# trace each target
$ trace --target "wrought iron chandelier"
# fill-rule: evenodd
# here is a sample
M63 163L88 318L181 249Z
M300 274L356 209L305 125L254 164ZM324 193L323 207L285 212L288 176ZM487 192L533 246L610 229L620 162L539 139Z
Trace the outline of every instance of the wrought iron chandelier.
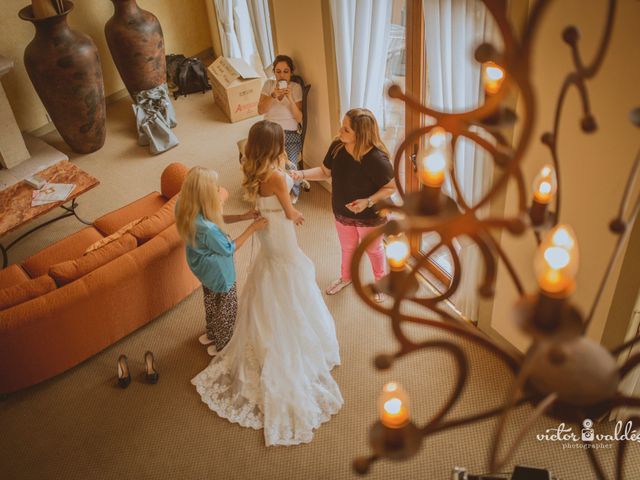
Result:
M532 44L549 0L535 2L520 39L507 18L505 0L481 0L494 18L505 45L500 51L490 44L482 44L475 50L475 59L482 64L485 103L472 111L457 113L438 112L403 94L399 87L391 86L389 96L402 100L406 106L433 119L435 123L408 133L395 154L394 165L402 206L382 201L377 208L396 217L364 238L353 256L352 277L356 292L369 307L389 317L399 348L394 354L380 354L374 359L377 369L389 369L396 359L419 351L444 350L455 359L457 376L453 390L436 414L420 427L410 420L406 395L397 383L386 384L379 400L380 419L372 425L369 438L373 454L355 459L353 466L357 473L366 474L374 461L384 458L399 460L409 458L419 451L423 438L499 415L488 464L489 472L499 472L508 463L533 421L544 414L569 424L588 418L600 418L620 406L640 406L640 398L624 396L619 389L621 380L640 362L640 354L633 355L619 368L615 357L640 340L636 338L610 351L585 336L614 264L640 208L640 196L631 202L632 193L639 181L640 153L636 156L618 210L608 228L619 237L590 309L584 317L572 303L578 259L577 241L570 225L558 224L560 209L558 130L567 92L574 88L578 91L583 115L579 125L586 134L598 128L590 108L587 82L598 73L610 42L617 0L609 0L602 36L591 63L584 62L579 47L579 34L573 25L565 28L561 37L571 50L574 70L567 74L557 99L552 131L542 135L542 142L548 147L551 160L535 178L532 199L529 204L521 164L531 140L536 109L536 94L531 82ZM533 340L523 359L515 357L473 327L454 318L444 305L456 291L462 278L461 261L452 242L465 236L478 246L485 269L478 291L483 297L493 296L498 260L503 261L520 297L514 308L514 320ZM508 401L501 406L466 417L450 418L449 413L463 391L469 372L464 350L447 339L417 343L404 334L403 324L418 324L444 330L479 344L504 362L515 376ZM474 205L469 205L462 194L452 156L461 137L472 141L490 156L499 173L489 191ZM503 229L516 236L532 231L539 247L534 262L539 291L528 295L510 259L492 233ZM446 248L453 262L452 280L442 293L431 295L420 291L418 279L436 250ZM360 263L368 246L380 235L385 235L390 274L374 284L364 284L360 274ZM515 182L518 194L518 213L510 217L481 216L477 213L507 187L508 182ZM418 161L421 191L405 193L399 178L400 165L409 146L417 143L423 146ZM527 403L535 409L503 456L499 457L502 435L513 409ZM508 92L517 91L523 104L522 133L512 146L499 131L501 127L517 120L515 113L503 105ZM407 240L429 232L437 233L440 241L425 254ZM403 303L424 306L442 320L433 320L404 313ZM592 470L599 480L607 479L594 450L587 449ZM622 479L626 442L619 442L615 478ZM372 299L375 292L384 292L392 296L393 304L379 304ZM454 192L455 201L441 192L447 174ZM631 112L632 123L640 128L640 107ZM476 132L479 127L494 139L490 142ZM631 417L630 421L640 422L640 417Z

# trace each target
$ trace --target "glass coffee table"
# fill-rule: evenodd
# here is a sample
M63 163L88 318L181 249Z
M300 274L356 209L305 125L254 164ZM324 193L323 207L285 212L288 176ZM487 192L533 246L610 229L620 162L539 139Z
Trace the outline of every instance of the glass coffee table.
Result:
M75 184L75 188L64 201L37 206L31 206L33 188L23 180L5 189L0 192L0 238L12 231L21 227L35 219L57 208L63 209L65 213L36 226L21 235L5 246L0 242L0 249L3 259L3 269L8 265L8 250L17 243L31 233L51 223L70 216L74 216L81 222L87 225L91 225L76 214L77 198L100 183L97 179L68 161L62 161L38 173L43 178L51 183Z

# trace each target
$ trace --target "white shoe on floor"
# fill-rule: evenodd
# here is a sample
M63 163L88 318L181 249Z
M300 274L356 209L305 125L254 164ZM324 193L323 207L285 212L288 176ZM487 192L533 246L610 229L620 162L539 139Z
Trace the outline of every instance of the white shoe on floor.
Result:
M214 341L209 339L206 333L204 334L202 334L198 339L199 343L206 346L207 345L209 345Z
M207 352L211 357L215 356L218 352L215 346L216 345L211 345L207 347Z

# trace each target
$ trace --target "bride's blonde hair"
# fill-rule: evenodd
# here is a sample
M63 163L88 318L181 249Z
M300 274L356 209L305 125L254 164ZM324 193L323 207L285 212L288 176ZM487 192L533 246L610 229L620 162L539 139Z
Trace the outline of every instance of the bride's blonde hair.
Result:
M255 202L262 182L266 180L276 166L282 167L286 161L286 154L284 148L284 131L279 124L267 120L263 120L251 126L245 148L245 155L242 165L244 176L242 185L245 190L245 199L251 202Z
M175 213L177 230L184 241L193 246L195 242L195 219L199 212L204 218L214 223L221 229L223 224L222 210L222 204L220 199L218 181L218 174L213 170L197 166L189 170L182 185Z

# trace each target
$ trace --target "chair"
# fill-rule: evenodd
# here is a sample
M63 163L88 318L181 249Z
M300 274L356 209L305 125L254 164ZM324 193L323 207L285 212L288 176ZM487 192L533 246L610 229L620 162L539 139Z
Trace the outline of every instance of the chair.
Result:
M298 160L297 169L304 169L303 163L304 143L306 135L307 127L307 101L309 92L311 85L304 82L303 78L299 75L292 75L291 80L299 84L302 88L302 112L303 118L302 122L301 139L302 147L300 156Z

